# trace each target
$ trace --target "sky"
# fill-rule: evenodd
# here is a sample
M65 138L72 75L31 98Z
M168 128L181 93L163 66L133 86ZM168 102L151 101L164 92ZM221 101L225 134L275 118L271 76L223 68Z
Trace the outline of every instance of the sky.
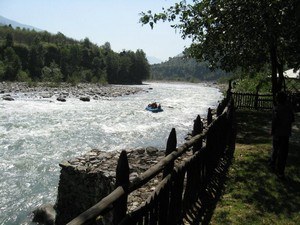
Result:
M59 31L66 36L78 40L82 40L87 37L92 42L100 46L107 42L111 43L111 47L116 53L125 50L130 50L135 51L140 48L146 53L147 57L155 57L163 61L167 61L169 57L173 57L181 53L184 48L190 46L191 40L183 40L179 31L170 27L171 24L167 22L160 22L151 29L149 25L142 25L139 21L141 12L146 12L150 10L153 12L162 12L162 6L166 8L179 0L0 0L0 15L23 24L30 25L55 34Z

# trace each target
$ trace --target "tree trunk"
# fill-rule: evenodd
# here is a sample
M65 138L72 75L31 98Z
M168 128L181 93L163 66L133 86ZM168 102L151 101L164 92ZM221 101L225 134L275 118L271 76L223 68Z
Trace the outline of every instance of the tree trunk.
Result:
M272 75L271 79L272 83L272 89L273 99L273 103L275 103L275 97L278 90L277 81L277 54L276 47L273 40L272 42L271 40L270 47L270 57L271 63Z
M284 83L283 68L283 64L278 62L277 65L278 74L279 76L278 82L277 86L278 84L277 90L280 91L284 88L285 90Z

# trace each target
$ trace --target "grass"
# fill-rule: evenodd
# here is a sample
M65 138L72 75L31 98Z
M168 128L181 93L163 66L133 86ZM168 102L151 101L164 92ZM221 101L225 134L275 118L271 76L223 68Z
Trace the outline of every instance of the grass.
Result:
M241 224L253 224L292 225L300 224L300 114L296 115L296 122L293 127L293 133L290 142L290 150L287 163L286 172L287 180L283 181L277 178L275 174L270 172L267 164L272 145L271 146L270 125L271 114L266 112L246 111L238 111L237 115L238 127L238 131L236 149L233 162L229 170L228 175L223 194L217 205L211 220L210 224L234 225Z

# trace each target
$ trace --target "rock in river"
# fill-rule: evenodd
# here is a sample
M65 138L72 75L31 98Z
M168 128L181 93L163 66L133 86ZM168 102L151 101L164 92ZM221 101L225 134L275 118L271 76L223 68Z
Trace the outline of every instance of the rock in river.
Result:
M83 101L89 102L90 101L90 97L86 96L84 97L80 97L80 100Z
M66 102L66 99L64 97L60 96L57 98L57 101Z
M14 97L13 99L10 95L6 95L5 97L4 95L2 99L8 101L14 101Z

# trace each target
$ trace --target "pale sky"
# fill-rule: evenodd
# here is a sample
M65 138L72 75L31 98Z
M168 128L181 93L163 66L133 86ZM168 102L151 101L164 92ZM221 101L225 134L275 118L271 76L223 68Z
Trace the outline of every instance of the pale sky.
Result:
M185 46L188 47L191 42L190 40L183 40L179 32L170 27L171 24L167 22L163 23L161 22L155 26L152 31L149 25L143 25L139 23L140 13L150 10L154 12L161 12L162 7L166 8L178 1L174 0L0 0L0 15L23 24L29 25L54 33L60 32L67 36L77 40L81 40L87 37L94 43L100 46L106 42L110 43L113 50L119 52L125 49L134 51L141 49L149 56L155 57L164 61L179 54L183 51Z

